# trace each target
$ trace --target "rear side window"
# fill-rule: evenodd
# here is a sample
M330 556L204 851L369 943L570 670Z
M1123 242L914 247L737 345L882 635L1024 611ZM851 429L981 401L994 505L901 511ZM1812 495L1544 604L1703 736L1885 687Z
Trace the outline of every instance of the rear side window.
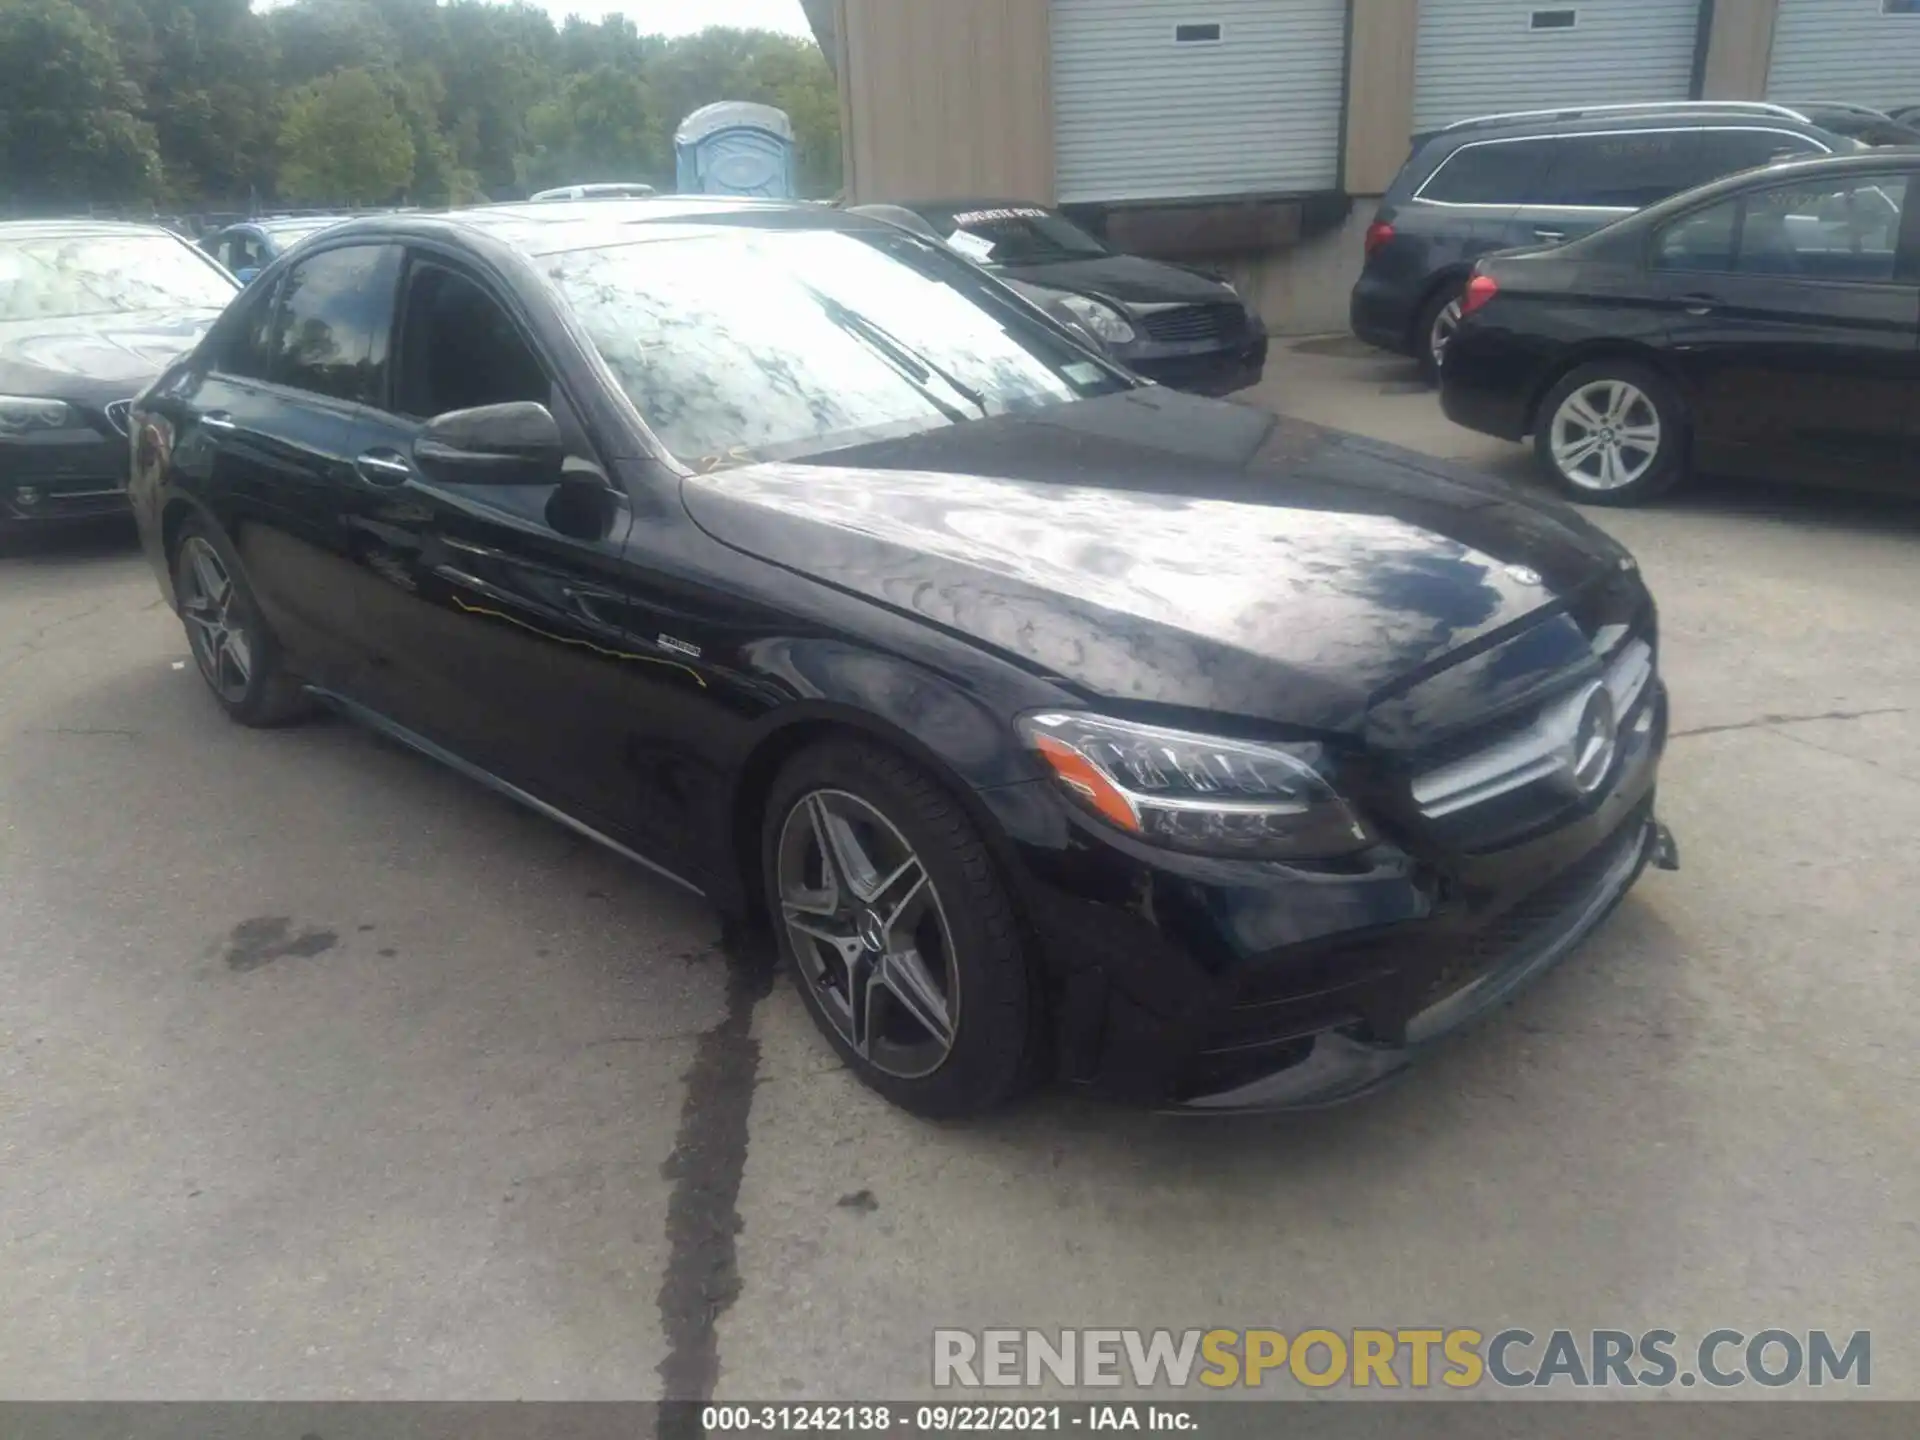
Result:
M1733 270L1741 202L1736 199L1714 205L1685 217L1662 232L1656 245L1657 263L1663 270L1725 272Z
M1835 281L1884 282L1894 278L1903 211L1911 184L1905 176L1885 176L1839 183L1778 185L1683 216L1660 234L1655 247L1656 263L1664 270L1731 272L1750 275Z
M1549 162L1553 141L1541 139L1481 142L1461 147L1442 163L1417 192L1418 198L1448 204L1521 204L1536 190Z
M1637 209L1692 187L1702 179L1698 130L1624 131L1609 134L1569 136L1555 140L1552 159L1539 192L1528 203L1554 206Z
M294 388L357 403L370 403L378 399L384 376L400 251L393 246L365 245L325 251L295 266L281 285L280 313L268 370L268 379Z

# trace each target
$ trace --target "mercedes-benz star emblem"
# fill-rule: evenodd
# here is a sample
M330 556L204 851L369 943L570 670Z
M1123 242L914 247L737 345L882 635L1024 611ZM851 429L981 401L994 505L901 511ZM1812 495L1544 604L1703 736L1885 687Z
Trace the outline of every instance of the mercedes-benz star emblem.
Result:
M857 929L860 940L869 951L876 954L883 953L887 947L886 929L881 917L874 911L869 909L862 912L858 920Z
M1582 705L1571 748L1568 774L1574 789L1581 796L1591 795L1605 782L1611 770L1618 744L1617 719L1612 696L1604 684L1595 684L1588 693Z
M1505 572L1509 578L1522 585L1531 586L1538 586L1542 584L1542 577L1536 570L1521 564L1513 564L1505 566Z

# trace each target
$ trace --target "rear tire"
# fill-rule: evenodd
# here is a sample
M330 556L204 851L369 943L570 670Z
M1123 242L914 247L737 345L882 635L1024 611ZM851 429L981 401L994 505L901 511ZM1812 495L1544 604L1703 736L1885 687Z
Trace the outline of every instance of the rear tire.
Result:
M851 737L805 750L788 762L770 791L761 837L764 895L784 962L816 1023L851 1069L870 1087L901 1108L929 1119L973 1116L1007 1104L1029 1086L1036 1067L1039 1004L1008 893L988 848L958 801L929 774L891 750Z
M1442 283L1422 307L1414 333L1415 357L1428 384L1438 385L1445 346L1458 326L1460 318L1460 304L1465 292L1465 281L1454 279Z
M232 546L217 527L197 517L187 520L180 531L173 556L174 594L198 670L216 700L233 720L251 727L278 727L305 718L315 706L299 682L284 671L282 648L261 613Z
M1564 496L1582 503L1615 506L1639 505L1663 493L1684 478L1689 444L1689 418L1678 390L1659 371L1626 359L1603 359L1575 368L1548 392L1535 417L1535 455L1544 477Z

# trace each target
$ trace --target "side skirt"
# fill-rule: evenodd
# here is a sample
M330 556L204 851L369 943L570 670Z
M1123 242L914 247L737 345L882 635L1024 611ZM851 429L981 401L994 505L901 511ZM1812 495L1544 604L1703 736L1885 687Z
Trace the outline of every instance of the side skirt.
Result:
M365 706L329 690L308 685L307 693L353 720L420 753L571 830L589 840L705 899L707 893L689 880L643 856L573 816Z

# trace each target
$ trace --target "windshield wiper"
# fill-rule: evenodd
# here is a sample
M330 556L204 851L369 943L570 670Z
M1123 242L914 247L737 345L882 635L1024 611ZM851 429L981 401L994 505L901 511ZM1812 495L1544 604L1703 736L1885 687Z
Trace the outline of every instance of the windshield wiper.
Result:
M937 394L928 383L936 377L953 392L978 409L983 419L989 412L984 394L918 354L876 323L827 295L813 291L828 320L843 330L860 338L887 359L919 388L924 395L951 420L962 421L971 418Z

